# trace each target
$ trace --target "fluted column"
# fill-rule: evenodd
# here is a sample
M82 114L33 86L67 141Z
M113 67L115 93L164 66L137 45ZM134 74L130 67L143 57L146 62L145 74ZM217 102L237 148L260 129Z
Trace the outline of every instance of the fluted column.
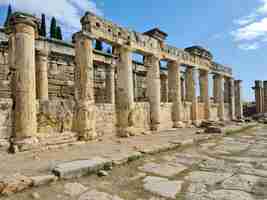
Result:
M36 21L34 17L27 16L20 14L16 13L12 15L10 23L11 28L14 35L14 41L15 52L11 55L14 55L14 59L15 77L14 81L15 89L15 96L14 94L15 102L15 137L16 141L21 141L27 138L31 137L36 136L37 130L36 103L36 83L35 60L35 38L37 27Z
M75 129L79 134L79 139L85 141L94 139L98 136L95 129L96 121L96 111L94 95L94 83L93 54L92 37L87 33L79 32L74 35L75 41L75 60L76 64L75 73L75 94L76 106Z
M181 108L182 104L181 91L181 78L180 67L180 63L176 61L172 61L168 62L168 71L169 91L169 95L173 104L172 111L173 128L181 128L181 123L182 119L181 112L182 114Z
M153 55L149 55L151 56L145 56L145 66L148 67L147 78L147 92L150 105L150 110L151 126L151 130L158 130L160 122L160 102L161 98L160 81L160 75L159 58Z
M224 121L225 119L224 114L225 110L224 105L224 99L223 82L223 76L219 74L215 74L213 78L214 78L214 95L215 103L218 103L218 116L220 120Z
M209 88L209 72L206 70L200 70L200 94L201 102L205 103L204 104L205 119L209 119L210 117L210 105Z
M132 58L131 53L131 49L127 47L122 46L118 46L114 48L114 54L118 56L117 70L116 99L117 124L117 132L118 136L123 137L128 137L130 133L130 132L129 128L134 126L135 125L131 123L130 117L132 112L134 108L134 96L133 77Z
M113 104L115 104L115 65L111 65L107 67L106 74L106 94L107 102Z
M240 80L235 80L235 102L236 108L235 107L236 114L236 116L238 119L242 119L243 117L243 108L242 93L242 85L241 87L242 81Z
M182 76L180 82L181 80L181 98L183 102L185 99L185 80Z
M48 92L48 52L45 48L44 50L37 51L36 58L36 62L37 80L37 98L40 100L45 101L49 99Z

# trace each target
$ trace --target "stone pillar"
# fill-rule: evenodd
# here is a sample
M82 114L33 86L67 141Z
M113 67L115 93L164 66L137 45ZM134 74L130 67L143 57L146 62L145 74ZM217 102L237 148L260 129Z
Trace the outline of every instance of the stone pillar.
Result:
M224 99L225 103L230 103L230 79L229 78L225 78L224 85Z
M264 81L263 84L263 112L266 113L267 113L267 81Z
M200 70L200 98L202 103L203 101L204 105L205 115L205 119L210 119L210 105L209 88L209 72L205 70Z
M134 127L134 123L131 119L132 114L133 116L134 106L134 96L133 77L132 58L131 53L131 49L127 47L121 46L119 46L114 48L114 54L118 56L117 70L116 99L117 124L117 132L118 136L123 137L127 137L131 135L131 127Z
M74 126L79 135L79 139L87 141L97 138L97 134L95 129L96 119L96 109L94 95L94 79L93 58L93 54L92 37L87 33L79 32L74 35L75 41L75 60L76 64L75 73L75 90L76 110L76 114L75 118L76 120Z
M224 99L223 82L223 76L219 74L215 74L213 78L214 78L214 97L215 103L216 103L220 104L218 106L218 115L219 119L223 121L225 120L224 113Z
M107 66L106 73L106 94L107 102L113 104L115 104L115 65L109 65L111 66Z
M48 92L48 52L45 48L44 50L37 51L36 58L36 62L37 80L37 98L42 101L46 101L49 99Z
M185 80L182 76L181 78L181 97L182 101L185 101Z
M256 113L263 113L263 82L259 80L255 81L255 88L254 86L255 93L256 109Z
M145 56L145 66L148 67L147 78L147 95L149 100L150 106L151 130L155 131L159 129L160 119L160 101L161 97L160 82L160 75L159 58L153 55L149 55L151 56Z
M188 101L192 102L195 91L194 90L193 72L193 68L191 67L187 67L185 74L185 81L186 97L186 101Z
M198 104L197 87L197 79L196 81L197 76L195 75L197 75L197 71L196 69L192 69L192 75L191 92L190 90L192 101L192 120L195 125L198 125L199 119Z
M235 80L235 105L236 105L235 109L236 113L236 117L239 119L242 119L243 117L243 109L242 94L242 86L241 88L242 81L240 80Z
M181 123L182 119L181 115L182 111L181 108L182 104L181 93L181 79L180 68L180 64L179 62L171 61L169 62L168 63L168 73L169 91L169 95L173 104L172 111L173 128L182 128L182 124Z
M37 130L36 102L36 83L35 60L35 39L37 27L35 18L21 14L15 13L11 18L10 25L12 29L14 36L14 45L15 49L14 56L14 60L11 58L14 62L15 74L14 82L15 88L15 128L15 142L22 142L23 144L24 139L30 138L37 135Z
M168 102L169 100L168 96L169 92L169 88L168 84L169 86L168 79L168 75L164 74L162 74L161 77L160 81L161 79L161 102Z
M229 78L229 94L230 104L230 108L231 120L235 120L236 119L235 114L235 91L234 80L233 78Z

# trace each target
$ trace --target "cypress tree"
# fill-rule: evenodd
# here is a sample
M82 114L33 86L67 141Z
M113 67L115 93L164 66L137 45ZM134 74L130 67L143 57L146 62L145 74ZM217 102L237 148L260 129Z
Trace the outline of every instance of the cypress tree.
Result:
M10 4L9 3L8 10L6 20L4 24L4 27L7 27L9 22L9 20L12 14L12 8Z
M61 40L63 39L62 34L61 27L59 26L57 26L56 37L56 39Z
M55 17L52 17L50 28L50 38L55 38L56 40L57 36L57 28L56 21Z
M40 35L44 37L46 37L46 23L45 14L42 14L41 26L40 31Z
M101 51L103 50L103 46L101 41L100 40L96 40L95 49Z

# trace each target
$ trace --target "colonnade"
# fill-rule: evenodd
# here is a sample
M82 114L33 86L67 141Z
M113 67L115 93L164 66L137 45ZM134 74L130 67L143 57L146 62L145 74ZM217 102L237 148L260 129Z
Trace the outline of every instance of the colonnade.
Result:
M15 118L15 135L16 139L24 139L37 135L36 103L36 99L43 100L48 100L48 53L47 49L35 53L35 49L36 23L33 18L24 17L16 17L12 24L12 32L9 36L14 43L10 42L15 50L10 57L10 63L14 62L15 70L15 109L16 113ZM76 105L74 129L82 140L89 140L93 139L97 136L95 128L96 118L96 109L94 97L93 51L92 42L94 38L89 34L81 31L75 34L75 60L76 64L75 71L75 97ZM169 102L173 102L172 109L172 115L173 127L180 128L183 120L182 115L182 107L183 99L192 102L191 116L193 122L199 123L199 101L204 103L205 119L210 119L211 105L211 100L209 94L209 74L214 72L187 66L185 74L185 81L181 76L181 64L179 60L173 61L168 61L168 96ZM119 45L121 46L114 46L114 53L117 57L116 62L107 70L106 83L107 86L106 91L110 103L116 105L117 127L117 132L119 136L127 136L130 128L135 126L134 122L131 118L135 111L132 59L132 49L127 46ZM219 73L214 75L214 102L218 104L218 115L220 120L225 120L224 108L225 99L229 100L230 106L231 118L235 119L236 116L242 119L242 103L240 94L241 92L241 81L235 81L230 77L225 77ZM159 130L160 118L161 94L160 85L160 55L144 55L144 64L147 69L147 95L150 106L150 126L151 130ZM200 99L197 94L197 73L199 69ZM227 92L223 89L226 81L229 82ZM115 64L117 75L115 85Z

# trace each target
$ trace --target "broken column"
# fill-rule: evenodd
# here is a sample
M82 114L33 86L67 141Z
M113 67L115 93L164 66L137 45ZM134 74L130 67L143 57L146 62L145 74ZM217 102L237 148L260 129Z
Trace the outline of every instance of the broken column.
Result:
M132 57L131 52L132 52L130 48L126 46L118 46L114 48L114 54L118 56L117 71L116 105L117 119L117 132L118 136L122 137L126 137L130 136L132 130L129 128L134 127L134 123L131 119L134 109L134 97L133 78Z
M148 69L147 74L147 93L150 105L150 112L151 126L151 130L155 131L159 129L160 119L160 102L161 98L160 81L160 73L159 58L153 55L148 55L150 56L145 56L145 65Z
M263 113L263 82L259 80L258 80L256 81L255 82L255 87L253 89L255 90L255 94L256 108L256 113Z
M37 132L36 100L36 83L35 60L35 39L37 28L37 24L35 18L28 15L27 16L21 13L14 13L11 17L10 22L10 26L14 35L14 48L15 46L14 58L15 78L14 77L15 93L14 95L15 101L15 143L19 141L23 143L24 139L30 138L36 136Z
M46 101L49 99L48 94L48 51L47 49L43 49L36 52L36 62L37 80L37 98L42 101Z
M172 103L173 103L172 112L173 128L181 128L182 126L181 122L182 120L182 115L181 117L182 112L181 108L182 104L181 93L181 80L180 67L180 63L175 61L169 61L168 64L168 78L169 92L169 96Z
M214 93L214 97L215 103L219 104L218 105L218 115L219 119L223 121L225 120L224 113L224 99L223 82L223 75L219 74L215 74L213 78L214 78L214 89L213 87Z
M209 71L205 70L200 70L200 94L201 102L205 103L204 104L205 118L205 119L209 119L210 117L210 105L209 88Z
M107 66L106 73L106 93L107 103L114 104L115 104L115 65L113 64L109 66Z
M92 38L90 34L82 32L79 32L74 35L75 43L75 60L76 64L75 71L75 89L76 113L74 127L77 132L78 132L80 140L84 140L86 141L94 139L98 136L95 129L96 121L96 109L94 95L94 84L93 53Z
M241 87L242 81L240 80L235 80L235 103L236 107L235 105L236 116L238 119L242 119L243 117L243 109L242 94L242 85Z

